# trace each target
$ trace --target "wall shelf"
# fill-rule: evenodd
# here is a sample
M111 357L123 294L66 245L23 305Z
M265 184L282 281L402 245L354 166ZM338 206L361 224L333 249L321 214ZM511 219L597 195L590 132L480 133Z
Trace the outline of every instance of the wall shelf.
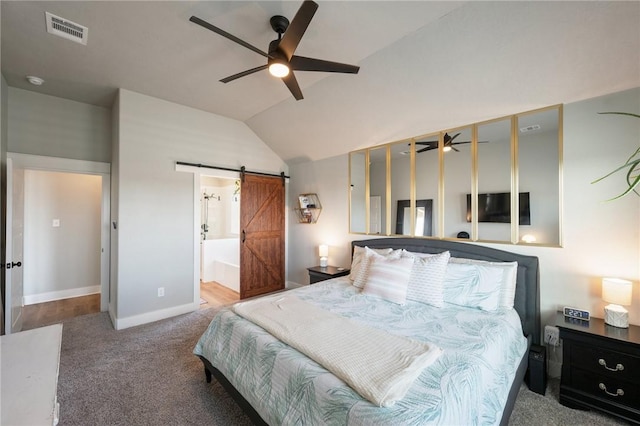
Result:
M316 223L322 210L321 203L316 193L309 193L305 194L299 194L296 206L294 209L299 223L313 224Z

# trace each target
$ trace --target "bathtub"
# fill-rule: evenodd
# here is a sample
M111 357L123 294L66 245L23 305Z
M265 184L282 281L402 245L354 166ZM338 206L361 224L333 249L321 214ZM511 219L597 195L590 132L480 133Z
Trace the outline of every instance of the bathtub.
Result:
M239 274L239 238L226 238L222 239L212 239L202 241L201 248L201 281L205 282L214 281L230 289L239 293L240 289Z

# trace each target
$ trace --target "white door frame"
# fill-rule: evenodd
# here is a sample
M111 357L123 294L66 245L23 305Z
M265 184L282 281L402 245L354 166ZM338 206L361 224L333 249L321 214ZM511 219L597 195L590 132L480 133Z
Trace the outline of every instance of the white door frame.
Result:
M6 157L11 159L15 165L26 170L33 170L82 174L98 175L102 177L101 234L101 259L100 276L101 298L101 311L108 311L109 306L110 286L110 177L111 165L108 163L43 156L8 152Z
M194 305L199 306L200 300L200 285L201 263L200 246L201 232L201 209L200 202L201 176L207 176L231 179L240 179L240 173L235 171L231 171L215 169L208 169L205 171L198 167L182 165L176 164L176 171L193 173L193 190L194 212L194 284Z

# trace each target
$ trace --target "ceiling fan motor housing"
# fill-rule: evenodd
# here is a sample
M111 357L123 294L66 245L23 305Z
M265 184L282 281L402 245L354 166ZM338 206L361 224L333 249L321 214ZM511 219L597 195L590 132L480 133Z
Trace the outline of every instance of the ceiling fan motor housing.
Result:
M275 15L270 18L270 23L273 30L279 34L279 38L287 29L290 23L289 21L286 17L279 15Z

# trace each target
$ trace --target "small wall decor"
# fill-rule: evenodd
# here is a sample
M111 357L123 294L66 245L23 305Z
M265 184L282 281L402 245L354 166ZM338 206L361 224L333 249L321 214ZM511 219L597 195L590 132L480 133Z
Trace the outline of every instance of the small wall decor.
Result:
M299 194L297 205L294 209L299 223L305 223L309 224L316 223L321 212L322 208L317 194L313 193Z

